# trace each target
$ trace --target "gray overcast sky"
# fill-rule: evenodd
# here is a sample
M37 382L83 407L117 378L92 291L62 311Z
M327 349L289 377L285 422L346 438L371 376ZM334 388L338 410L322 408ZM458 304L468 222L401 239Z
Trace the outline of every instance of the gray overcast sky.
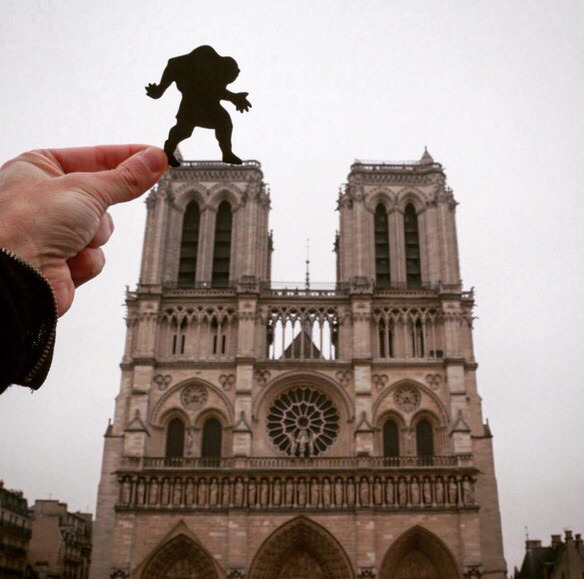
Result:
M205 43L238 60L242 72L232 89L249 91L253 109L245 116L235 112L234 152L260 161L272 192L271 226L275 235L274 280L302 280L306 237L311 239L312 279L334 281L333 237L337 227L336 196L354 158L398 160L419 159L425 146L445 168L458 202L459 242L465 288L477 287L475 342L484 412L493 429L507 563L511 569L522 559L526 525L531 537L545 540L566 527L584 533L584 396L583 315L579 300L584 286L583 180L584 5L582 1L457 0L238 2L4 0L0 5L0 161L32 148L135 142L162 144L176 112L180 94L173 88L158 102L145 97L143 85L158 81L166 60ZM79 291L73 309L59 323L56 357L49 379L36 395L15 387L0 398L0 476L10 488L22 488L30 502L51 495L76 508L94 512L104 433L119 386L119 368L124 338L124 286L137 282L145 213L143 202L113 208L117 230L106 250L108 263L102 277ZM213 133L200 130L182 148L186 159L218 158Z

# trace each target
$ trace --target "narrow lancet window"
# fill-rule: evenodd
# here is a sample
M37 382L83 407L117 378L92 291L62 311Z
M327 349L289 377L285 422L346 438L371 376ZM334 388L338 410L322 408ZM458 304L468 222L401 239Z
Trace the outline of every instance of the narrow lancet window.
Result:
M389 232L387 212L383 204L380 203L375 210L374 223L375 249L376 285L379 288L389 288L391 279L390 272Z
M427 460L434 455L434 450L433 429L431 424L428 420L424 419L416 425L416 434L417 452L418 456Z
M232 214L230 205L227 201L223 201L219 206L216 219L215 236L212 275L212 287L225 288L229 286L230 263L232 228Z
M383 453L385 457L395 457L399 456L399 441L398 428L396 422L390 419L385 422L383 426Z
M417 288L421 287L420 246L419 241L418 218L415 208L412 204L408 204L405 210L404 217L405 250L406 256L406 264L407 288Z
M184 212L179 266L178 287L195 287L197 261L200 220L200 211L197 201L191 201Z
M220 421L214 418L209 418L205 423L203 427L201 455L203 457L214 458L218 458L221 456L222 436L222 427Z
M166 457L171 458L182 457L184 453L184 447L185 429L183 421L179 418L173 418L169 423L167 428L166 451Z

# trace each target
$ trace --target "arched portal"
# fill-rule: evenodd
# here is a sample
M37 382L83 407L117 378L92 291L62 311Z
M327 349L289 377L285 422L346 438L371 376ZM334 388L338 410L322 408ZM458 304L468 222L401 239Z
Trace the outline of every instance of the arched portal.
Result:
M390 547L384 558L379 575L380 579L457 579L461 577L455 560L449 549L439 538L429 531L421 527L414 527L397 539Z
M151 558L142 574L140 579L220 579L211 559L204 549L186 536L182 534L175 537L163 545Z
M250 579L295 579L299 577L309 577L313 579L353 579L354 576L350 562L343 548L333 536L325 529L316 523L304 517L299 517L285 524L270 535L260 548L253 561L249 575Z

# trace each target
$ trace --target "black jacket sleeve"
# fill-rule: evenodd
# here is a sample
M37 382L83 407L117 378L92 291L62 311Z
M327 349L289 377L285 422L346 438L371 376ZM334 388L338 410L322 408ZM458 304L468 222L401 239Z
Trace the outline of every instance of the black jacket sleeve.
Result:
M55 339L57 312L56 302L51 286L38 270L8 250L0 248L0 394L11 384L19 384L36 390L41 386L46 378L52 359Z

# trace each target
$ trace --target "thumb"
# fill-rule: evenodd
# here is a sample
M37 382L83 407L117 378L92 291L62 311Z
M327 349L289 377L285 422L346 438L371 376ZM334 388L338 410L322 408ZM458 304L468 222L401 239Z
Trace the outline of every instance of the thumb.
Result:
M97 181L95 189L107 206L132 200L141 195L155 184L161 177L168 167L167 158L164 151L156 147L150 147L135 154L118 165L115 169L99 172L94 175Z

